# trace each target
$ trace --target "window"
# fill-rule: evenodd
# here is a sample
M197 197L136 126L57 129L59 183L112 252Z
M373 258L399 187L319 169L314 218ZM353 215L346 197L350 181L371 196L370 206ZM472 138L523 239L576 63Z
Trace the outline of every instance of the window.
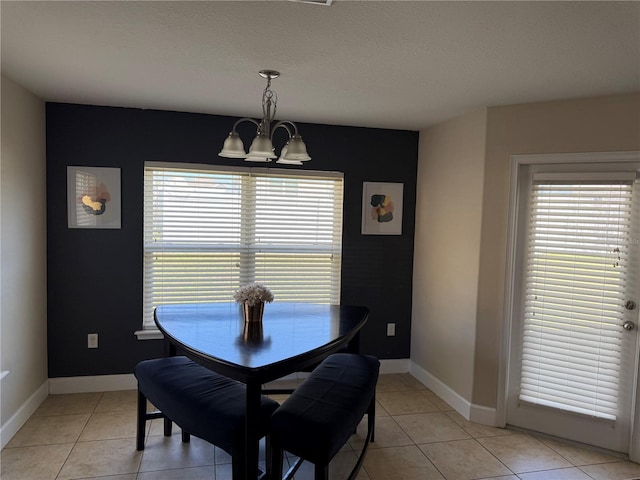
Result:
M301 172L290 170L215 167L202 165L170 164L146 162L145 166L144 195L144 329L155 329L153 310L159 304L233 301L233 293L240 285L254 281L264 282L274 293L275 300L335 304L340 304L341 246L342 230L342 174L326 172Z

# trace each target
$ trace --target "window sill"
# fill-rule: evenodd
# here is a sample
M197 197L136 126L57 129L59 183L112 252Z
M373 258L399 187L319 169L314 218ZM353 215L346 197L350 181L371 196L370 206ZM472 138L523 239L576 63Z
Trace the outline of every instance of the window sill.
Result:
M159 330L155 329L147 329L143 330L135 331L135 334L139 340L147 340L164 339L163 334Z

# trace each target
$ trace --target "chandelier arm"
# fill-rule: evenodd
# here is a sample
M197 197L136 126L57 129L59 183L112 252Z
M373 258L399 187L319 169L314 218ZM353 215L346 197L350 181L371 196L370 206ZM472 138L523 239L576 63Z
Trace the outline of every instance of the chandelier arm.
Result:
M260 128L260 123L253 119L251 118L245 117L236 121L233 126L232 132L236 132L237 133L236 129L239 124L245 122L250 122L257 126L256 127Z
M284 127L287 131L288 132L290 137L293 135L298 135L298 133L297 126L291 121L286 120L282 120L277 122L273 129L274 130L279 127ZM293 134L291 131L286 125L290 125L293 129Z
M293 125L295 133L297 134L297 130L295 126L292 122L284 120L283 121L279 121L275 124L271 130L271 138L273 141L273 135L276 129L282 127L280 128L284 128L287 132L289 137L289 140L292 136L292 134L291 129L286 125L289 124Z

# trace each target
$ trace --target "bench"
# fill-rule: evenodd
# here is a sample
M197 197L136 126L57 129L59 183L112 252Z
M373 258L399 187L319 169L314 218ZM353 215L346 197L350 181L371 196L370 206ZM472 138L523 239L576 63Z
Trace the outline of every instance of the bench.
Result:
M171 436L171 420L182 429L182 442L189 442L189 435L195 435L224 450L232 456L232 478L242 478L245 465L244 447L245 443L245 416L246 410L245 385L216 373L182 356L175 356L144 361L137 364L134 371L138 384L137 450L144 450L145 425L147 420L155 418L165 418L164 431L165 436ZM278 408L278 403L262 395L258 439L267 436L271 414ZM159 411L147 413L147 400L151 401Z
M299 457L298 461L286 472L285 479L291 479L304 459L314 464L315 480L328 480L328 464L356 430L365 413L368 417L368 430L362 451L348 479L355 478L364 460L368 444L374 440L375 420L375 392L379 370L379 361L374 356L350 354L335 354L326 358L274 413L271 419L271 458L272 478L281 479L283 467L283 450Z

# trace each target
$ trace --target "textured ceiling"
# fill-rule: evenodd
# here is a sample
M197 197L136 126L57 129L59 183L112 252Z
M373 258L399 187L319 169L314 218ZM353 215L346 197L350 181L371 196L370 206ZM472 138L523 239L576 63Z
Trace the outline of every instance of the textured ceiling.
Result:
M282 76L273 82L273 89L279 94L278 117L294 121L416 130L481 107L628 92L640 90L640 2L428 2L336 1L330 7L281 1L65 2L0 2L2 73L47 101L146 108L259 117L261 93L266 83L256 73L266 68L282 71Z

